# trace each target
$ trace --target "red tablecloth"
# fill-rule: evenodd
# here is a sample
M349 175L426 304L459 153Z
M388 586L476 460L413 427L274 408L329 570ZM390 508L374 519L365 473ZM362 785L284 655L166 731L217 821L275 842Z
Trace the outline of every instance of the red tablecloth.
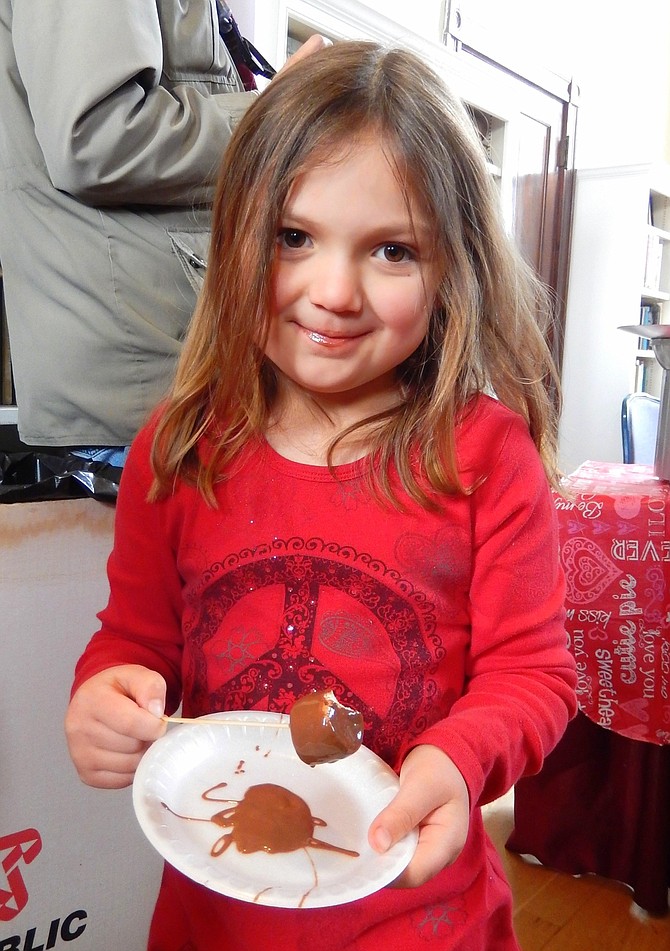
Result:
M532 855L544 865L574 875L593 873L630 885L634 901L651 914L664 915L668 910L668 889L670 885L670 747L635 741L599 727L580 712L554 752L548 757L540 774L522 779L514 789L514 827L506 846L513 852Z
M667 913L670 872L670 587L670 485L654 479L651 467L586 463L566 480L567 497L555 495L560 525L560 553L567 580L568 631L579 674L578 698L581 710L539 775L522 779L515 788L515 826L506 846L513 851L534 856L546 865L572 874L595 873L629 884L636 902L652 914Z
M578 669L578 697L580 708L594 723L628 737L662 745L670 743L670 484L654 478L652 467L587 462L564 481L564 494L554 496L560 522L560 555L566 577L567 628Z

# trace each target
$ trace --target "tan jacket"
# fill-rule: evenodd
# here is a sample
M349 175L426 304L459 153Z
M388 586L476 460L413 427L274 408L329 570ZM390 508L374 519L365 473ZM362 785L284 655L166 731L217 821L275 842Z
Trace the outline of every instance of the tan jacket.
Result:
M0 0L0 252L22 440L33 445L123 445L129 442L169 383L179 346L193 308L207 250L212 184L232 128L255 94L245 93L219 34L215 0Z

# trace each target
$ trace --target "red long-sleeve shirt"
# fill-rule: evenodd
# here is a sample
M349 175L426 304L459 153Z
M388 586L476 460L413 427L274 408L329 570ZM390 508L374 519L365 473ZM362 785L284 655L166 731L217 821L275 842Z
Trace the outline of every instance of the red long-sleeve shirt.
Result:
M517 947L511 928L510 894L494 849L484 833L479 806L503 794L522 774L538 771L575 711L574 665L566 645L556 522L550 493L538 455L522 420L495 401L481 396L458 430L460 472L474 492L445 496L434 513L405 498L405 511L380 504L365 489L362 462L339 466L336 471L295 463L276 454L263 440L248 446L216 493L219 508L208 507L194 488L181 484L163 501L148 504L150 426L135 441L121 482L114 547L109 561L110 601L100 616L102 625L78 663L75 686L106 666L135 662L159 671L168 681L170 708L182 700L185 715L244 708L289 712L294 700L308 690L337 684L342 700L365 714L365 743L396 769L411 746L427 742L444 750L461 770L470 792L472 815L469 838L459 859L423 887L407 890L387 889L345 906L310 910L264 908L218 895L167 868L152 927L151 951L256 951L271 946L284 951L312 947L321 951L411 951L433 941L439 948L511 951Z

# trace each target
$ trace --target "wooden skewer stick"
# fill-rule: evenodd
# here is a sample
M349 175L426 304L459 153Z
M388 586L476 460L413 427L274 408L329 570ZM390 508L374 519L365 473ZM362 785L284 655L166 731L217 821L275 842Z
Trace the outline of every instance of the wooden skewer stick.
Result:
M210 718L206 717L196 718L192 718L162 715L161 719L169 724L172 723L230 725L240 725L260 727L289 727L289 722L288 715L285 720L275 721L263 721L229 718Z

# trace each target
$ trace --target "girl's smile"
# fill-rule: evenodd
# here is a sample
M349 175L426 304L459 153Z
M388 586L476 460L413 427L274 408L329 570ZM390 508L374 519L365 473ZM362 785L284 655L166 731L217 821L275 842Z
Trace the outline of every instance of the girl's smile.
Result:
M363 335L357 334L347 334L325 333L314 331L306 331L308 338L315 344L319 346L335 347L344 345L349 341L354 341L359 339Z
M426 334L436 279L430 251L430 228L414 203L408 209L406 198L382 146L369 137L298 177L288 197L278 233L273 275L273 308L266 353L281 373L282 383L290 382L332 410L342 410L347 424L388 408L398 400L396 369L418 348Z

